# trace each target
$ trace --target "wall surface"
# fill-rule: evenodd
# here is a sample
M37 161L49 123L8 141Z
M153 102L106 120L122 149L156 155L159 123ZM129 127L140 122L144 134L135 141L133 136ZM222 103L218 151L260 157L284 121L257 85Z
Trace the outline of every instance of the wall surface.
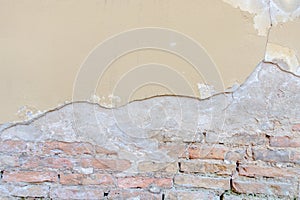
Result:
M202 100L193 98L169 96L155 97L147 100L137 101L116 109L107 109L95 104L84 102L73 103L57 108L29 121L16 124L7 124L0 127L0 168L1 172L0 187L2 199L21 198L84 199L228 199L298 199L300 192L300 150L300 77L285 71L272 64L261 63L242 86L233 92L224 93Z
M88 0L0 0L0 91L0 199L196 199L256 200L261 199L300 199L300 66L299 62L300 46L300 0Z

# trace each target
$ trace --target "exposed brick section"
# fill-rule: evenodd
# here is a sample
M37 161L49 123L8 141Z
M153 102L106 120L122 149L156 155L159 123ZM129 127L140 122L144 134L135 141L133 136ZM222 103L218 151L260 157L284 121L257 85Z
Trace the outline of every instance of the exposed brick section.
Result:
M229 150L226 146L220 145L210 145L212 146L206 145L202 145L198 144L200 145L190 145L188 149L189 157L191 159L214 159L223 160L225 156L225 155Z
M234 164L225 164L224 162L220 162L216 161L214 162L195 160L191 160L193 161L181 161L180 164L180 170L181 172L190 173L200 173L204 174L209 173L213 174L226 175L231 175L235 171L236 165Z
M183 175L179 175L175 176L175 185L190 188L202 188L213 189L226 190L230 189L230 178L218 178L201 176Z
M165 188L171 188L173 180L169 178L160 178L142 177L127 177L123 178L118 178L118 186L121 188L146 188L150 186L150 185L154 185Z
M33 183L52 182L56 182L58 177L56 173L52 172L45 172L27 171L20 171L16 172L4 172L3 177L3 181L8 182L22 182Z
M279 182L275 182L257 181L254 179L246 180L234 179L232 183L233 184L233 188L236 192L240 193L251 194L265 194L277 196L287 196L294 197L296 194L297 188L295 184L293 183Z
M94 104L83 102L70 104L47 113L23 125L17 124L0 126L0 178L0 199L8 200L13 199L80 199L121 200L125 199L184 200L212 199L239 200L300 199L300 128L299 124L300 92L300 78L264 64L250 77L248 82L231 94L220 94L204 100L180 97L161 97L130 103L130 120L134 125L128 123L128 106L112 110L102 108ZM136 127L145 127L142 131ZM74 123L73 117L78 118Z
M287 136L282 136L280 137L271 137L270 140L270 146L277 147L300 147L300 138L291 138Z

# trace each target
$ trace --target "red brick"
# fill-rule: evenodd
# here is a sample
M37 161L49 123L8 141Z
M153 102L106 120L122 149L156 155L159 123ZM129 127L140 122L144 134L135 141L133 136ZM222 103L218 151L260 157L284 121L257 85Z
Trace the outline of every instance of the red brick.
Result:
M182 186L180 187L195 188L202 188L211 189L222 190L226 190L230 189L230 178L222 178L208 177L192 175L176 175L174 181L175 185Z
M59 186L57 187L52 187L50 190L50 198L53 199L89 199L93 200L98 199L103 199L104 193L103 188L101 188L93 186L94 187L86 186Z
M293 197L296 193L297 189L293 183L279 182L255 181L257 180L253 179L245 180L233 179L233 187L234 191L238 193L251 194L264 194L278 196L288 196Z
M45 157L30 157L26 159L23 162L22 168L26 168L30 169L35 168L46 168L63 169L70 169L74 166L73 165L72 161L68 158L63 158L55 157L57 158Z
M142 177L127 177L123 178L118 178L118 186L121 188L146 188L153 184L154 185L165 188L171 188L172 186L172 179L168 178L160 178Z
M94 146L88 143L79 143L77 142L73 143L61 142L55 141L51 141L53 142L45 142L43 145L43 153L46 154L51 154L51 155L55 154L76 155L89 154L93 154L94 152Z
M290 160L290 152L286 150L279 150L261 149L254 149L253 152L255 161L256 160L260 160L268 162L289 162Z
M296 175L297 177L297 174L293 172L293 169L287 168L268 167L253 165L241 165L238 167L239 171L239 175L243 176L252 177L291 177Z
M300 123L298 124L294 124L292 127L292 131L296 131L299 132L300 130Z
M228 148L222 145L213 145L209 146L205 145L190 145L188 149L190 159L216 159L223 160L225 156L225 155L228 151Z
M226 164L223 162L213 161L215 162L207 161L196 160L192 160L190 161L181 161L180 164L180 171L188 173L200 173L204 174L209 173L221 175L230 175L235 171L236 165L234 164Z
M280 137L271 137L270 140L270 146L277 147L300 147L300 138L291 138L287 136L282 136Z
M58 178L57 174L53 172L44 172L26 171L20 171L16 172L4 172L3 176L3 180L6 182L24 182L33 183L50 182L56 182Z
M95 169L103 170L122 171L128 169L131 165L131 164L128 160L114 159L102 159L88 158L84 158L82 159L81 160L81 166L84 167L92 167Z
M60 183L64 185L96 185L109 186L113 186L114 184L114 182L112 176L108 174L93 174L89 175L79 174L61 174L60 177Z
M25 142L21 141L11 140L4 140L6 141L1 141L0 144L0 152L15 152L17 153L22 152L26 152L26 150L27 146Z

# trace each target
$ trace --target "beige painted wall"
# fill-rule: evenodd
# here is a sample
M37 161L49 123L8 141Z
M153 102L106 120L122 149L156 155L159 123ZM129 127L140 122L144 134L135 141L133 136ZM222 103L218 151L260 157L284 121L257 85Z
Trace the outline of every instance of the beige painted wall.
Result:
M92 49L98 44L115 34L135 28L150 27L159 27L172 29L191 37L203 46L216 64L224 82L225 87L229 87L236 82L242 83L244 80L264 57L266 42L266 36L259 36L253 26L252 17L249 13L241 11L219 0L89 0L0 0L0 80L1 100L0 123L21 119L23 111L17 115L17 111L23 106L34 111L39 110L47 110L72 99L73 85L81 65ZM204 77L195 72L190 64L176 56L169 53L155 50L141 50L122 57L114 62L103 76L97 86L96 95L103 98L100 103L105 103L120 77L136 66L152 62L167 65L177 73L185 77L194 92L195 96L199 96L197 84L203 82ZM165 88L156 84L151 84L131 91L131 100L161 94L172 93L172 88ZM129 101L121 97L120 105ZM145 72L145 76L156 76Z

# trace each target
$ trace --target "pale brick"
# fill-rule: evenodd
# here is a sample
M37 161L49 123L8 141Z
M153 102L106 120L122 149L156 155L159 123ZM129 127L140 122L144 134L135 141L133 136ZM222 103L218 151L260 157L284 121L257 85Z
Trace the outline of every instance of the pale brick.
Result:
M172 179L168 178L161 178L143 177L127 177L123 178L119 178L117 179L118 185L121 188L146 188L150 186L151 185L155 185L159 187L165 188L169 188L172 187L173 181Z
M278 196L288 196L292 197L296 195L297 188L296 190L295 184L286 182L276 182L258 181L254 179L240 180L242 179L235 178L237 179L233 179L232 184L233 182L233 188L237 193L252 194L264 194Z
M208 177L192 175L176 175L175 178L175 185L183 187L192 188L204 188L208 189L225 190L230 189L230 178L226 178Z
M193 160L189 161L180 161L180 171L188 173L200 173L204 174L209 173L223 175L230 175L235 171L236 165L234 164L226 164L222 161L208 161L196 160Z

